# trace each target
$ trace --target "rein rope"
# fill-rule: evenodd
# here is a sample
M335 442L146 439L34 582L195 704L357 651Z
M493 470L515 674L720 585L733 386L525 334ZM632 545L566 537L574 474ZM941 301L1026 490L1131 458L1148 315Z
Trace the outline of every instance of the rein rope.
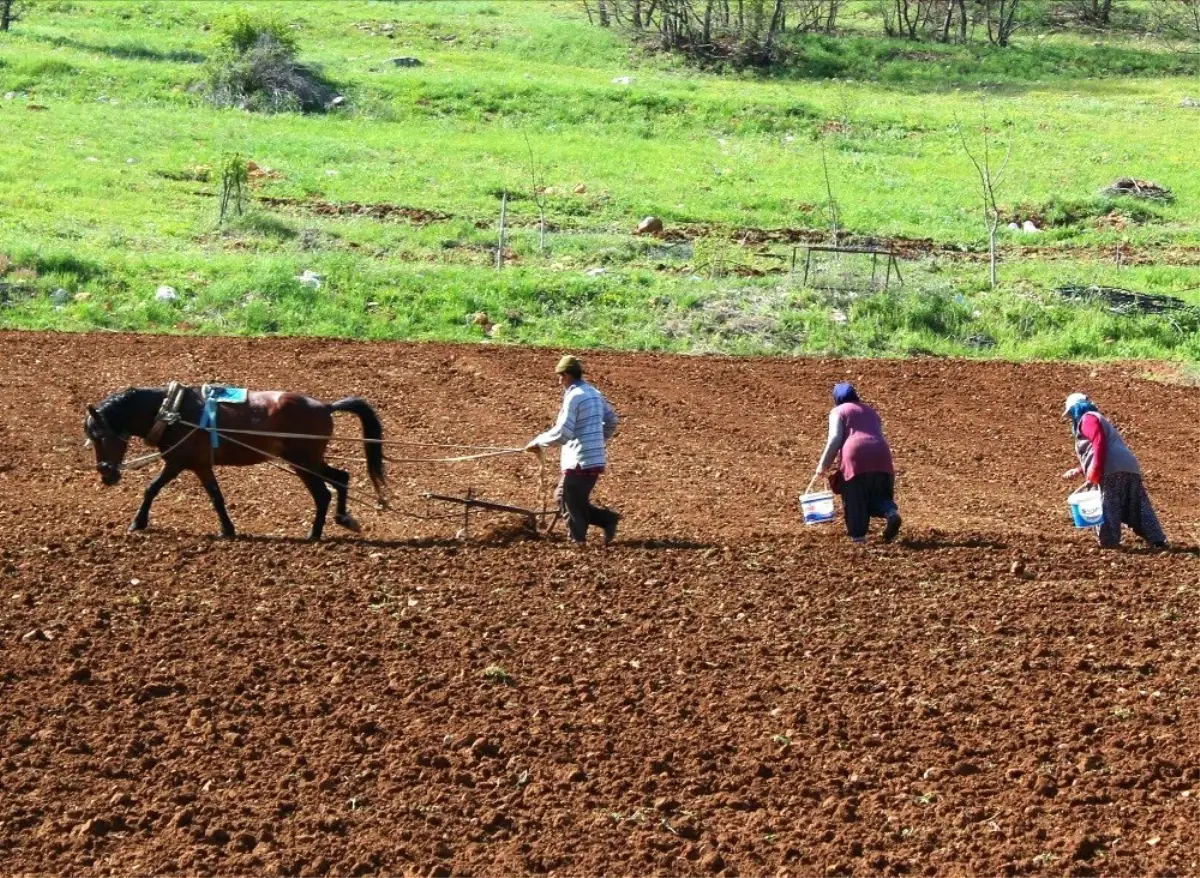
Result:
M524 450L492 446L450 443L435 443L390 439L371 439L363 437L339 436L325 436L327 435L220 428L218 432L222 434L244 434L274 438L289 438L327 441L360 442L387 445L400 445L414 447L473 450L497 454L518 452ZM181 421L181 423L190 424L190 422Z
M352 441L352 437L331 437L302 434L289 434L247 430L229 430L206 427L181 419L180 424L192 428L186 436L166 451L148 455L129 462L140 467L172 451L199 430L215 433L225 440L262 455L265 463L283 472L298 471L313 476L347 491L347 500L368 508L386 508L363 498L353 491L350 485L329 480L325 475L291 462L280 456L264 450L232 437L229 433L248 434L257 436L327 440L333 438L338 438L344 441ZM489 448L488 451L467 455L439 458L384 458L388 461L406 463L444 463L468 461L524 452L523 448L497 448L486 446L456 445L442 445L431 443L412 443L396 440L394 444L404 444L428 447L457 448ZM393 514L422 521L436 521L459 517L458 512L441 515L425 515L389 509ZM546 508L545 495L545 455L539 455L540 461L539 484L543 497L543 516ZM335 458L331 459L365 460L361 458ZM382 443L387 440L362 440Z
M189 439L200 428L194 426L186 435L167 449L163 451L154 452L123 462L120 466L121 471L130 471L139 469L145 467L169 454Z

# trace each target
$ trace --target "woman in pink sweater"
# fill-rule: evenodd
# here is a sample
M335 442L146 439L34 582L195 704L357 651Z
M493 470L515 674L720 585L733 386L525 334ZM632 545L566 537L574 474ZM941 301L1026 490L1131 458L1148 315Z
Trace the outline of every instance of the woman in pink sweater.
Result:
M886 542L892 542L901 527L901 517L894 501L894 470L891 452L883 433L880 418L873 408L861 402L853 385L839 382L833 389L834 408L830 411L828 439L816 471L818 477L826 473L837 459L846 528L851 540L857 543L865 543L870 517L884 518L887 522L881 538Z

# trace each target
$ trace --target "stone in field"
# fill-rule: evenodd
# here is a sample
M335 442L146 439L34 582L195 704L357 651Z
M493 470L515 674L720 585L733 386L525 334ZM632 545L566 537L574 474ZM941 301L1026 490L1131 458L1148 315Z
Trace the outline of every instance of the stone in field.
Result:
M663 223L660 218L652 216L646 216L638 225L634 233L638 235L655 234L660 234L663 230Z

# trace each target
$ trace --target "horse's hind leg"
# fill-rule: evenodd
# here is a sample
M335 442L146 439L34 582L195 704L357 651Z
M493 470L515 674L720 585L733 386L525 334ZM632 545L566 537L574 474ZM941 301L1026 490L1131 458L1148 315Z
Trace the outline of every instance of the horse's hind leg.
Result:
M350 473L325 464L321 471L324 478L336 492L336 501L335 522L341 526L356 533L361 531L361 526L347 510L348 489L350 478Z
M313 542L321 539L331 497L324 480L320 477L304 472L297 472L298 477L302 480L312 496L316 507L316 514L308 538Z

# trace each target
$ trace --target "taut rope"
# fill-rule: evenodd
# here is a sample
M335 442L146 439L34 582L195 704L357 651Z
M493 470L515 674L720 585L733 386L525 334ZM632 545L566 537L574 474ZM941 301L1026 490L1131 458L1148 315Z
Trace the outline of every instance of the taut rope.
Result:
M371 439L363 437L339 436L312 434L220 428L219 432L223 435L228 434L243 434L275 438L288 438L327 441L354 442L362 442L386 445L402 445L412 447L420 447L474 450L483 452L510 453L523 450L480 445L449 443L435 443L390 439Z
M187 440L197 431L198 427L194 427L180 440L164 451L155 452L132 459L122 463L120 467L121 471L134 470L142 468L165 456L173 451Z

